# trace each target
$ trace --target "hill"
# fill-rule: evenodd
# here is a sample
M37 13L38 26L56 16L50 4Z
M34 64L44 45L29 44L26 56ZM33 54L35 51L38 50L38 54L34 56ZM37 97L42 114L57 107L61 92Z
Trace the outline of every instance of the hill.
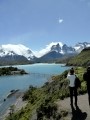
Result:
M61 108L58 112L58 108L56 104L55 105L55 101L64 99L65 98L69 96L68 81L66 78L68 71L66 71L60 75L56 76L53 76L52 78L52 82L49 82L45 83L45 85L40 88L36 88L31 86L30 85L29 90L26 91L23 97L23 101L24 100L28 101L28 103L25 108L23 108L19 111L16 113L12 114L12 116L7 116L9 117L5 120L25 120L44 119L45 117L45 120L50 119L54 120L58 120L63 117L67 115L68 111L64 110L63 109L63 112ZM85 69L80 67L75 69L75 73L77 74L81 81L81 89L78 90L78 93L81 94L85 93L86 91L86 86L85 82L82 77L85 70ZM35 119L32 119L33 118Z
M76 56L72 58L68 61L67 65L74 66L89 66L90 64L90 47L86 48L81 51L81 53Z

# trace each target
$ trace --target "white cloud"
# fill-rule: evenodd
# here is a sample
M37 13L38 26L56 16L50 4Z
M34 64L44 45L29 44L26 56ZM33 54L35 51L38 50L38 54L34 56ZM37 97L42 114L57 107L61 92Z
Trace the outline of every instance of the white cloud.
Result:
M62 21L64 20L59 18L58 22L60 23L64 22Z

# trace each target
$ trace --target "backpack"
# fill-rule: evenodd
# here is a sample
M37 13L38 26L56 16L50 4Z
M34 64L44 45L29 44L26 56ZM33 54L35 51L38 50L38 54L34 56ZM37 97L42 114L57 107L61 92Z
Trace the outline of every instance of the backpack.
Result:
M75 79L75 87L77 88L81 88L81 82L77 76L75 75L76 76Z

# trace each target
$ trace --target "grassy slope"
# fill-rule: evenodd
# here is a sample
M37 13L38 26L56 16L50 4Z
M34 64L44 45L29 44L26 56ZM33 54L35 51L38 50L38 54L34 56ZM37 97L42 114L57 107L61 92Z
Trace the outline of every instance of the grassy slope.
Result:
M66 71L62 74L57 76L54 76L52 77L53 81L54 82L48 83L49 82L45 83L46 84L42 87L40 88L30 89L32 88L31 86L27 92L26 92L24 97L23 98L28 100L28 103L26 107L22 109L18 112L17 113L12 115L12 118L12 119L10 119L11 117L7 118L7 120L15 120L13 119L17 120L29 120L34 113L37 108L40 108L40 106L47 98L51 98L50 101L51 103L57 100L58 99L64 99L64 98L69 96L68 84L68 80L66 78L68 71ZM81 89L80 89L77 91L81 94L86 93L86 86L85 81L84 83L82 76L83 78L83 74L85 70L84 68L79 67L75 69L76 74L77 74L80 79L82 84L81 85Z
M70 65L82 66L86 66L90 65L90 48L86 49L84 49L80 54L75 57L74 57L70 60L69 61L67 64Z

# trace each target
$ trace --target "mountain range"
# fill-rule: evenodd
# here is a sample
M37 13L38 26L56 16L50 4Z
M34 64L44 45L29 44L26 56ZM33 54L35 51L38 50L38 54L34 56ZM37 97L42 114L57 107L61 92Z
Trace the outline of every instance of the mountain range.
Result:
M41 51L36 52L25 46L21 44L16 45L12 44L2 45L0 47L0 63L4 63L2 64L6 63L11 64L11 63L15 64L18 63L16 64L20 63L24 64L25 63L29 63L33 61L36 62L44 62L46 61L59 59L67 56L73 56L79 53L85 48L90 47L90 43L85 42L81 43L77 43L73 48L73 46L69 46L60 42L54 42L50 43L50 44L46 46L46 48L41 50Z

